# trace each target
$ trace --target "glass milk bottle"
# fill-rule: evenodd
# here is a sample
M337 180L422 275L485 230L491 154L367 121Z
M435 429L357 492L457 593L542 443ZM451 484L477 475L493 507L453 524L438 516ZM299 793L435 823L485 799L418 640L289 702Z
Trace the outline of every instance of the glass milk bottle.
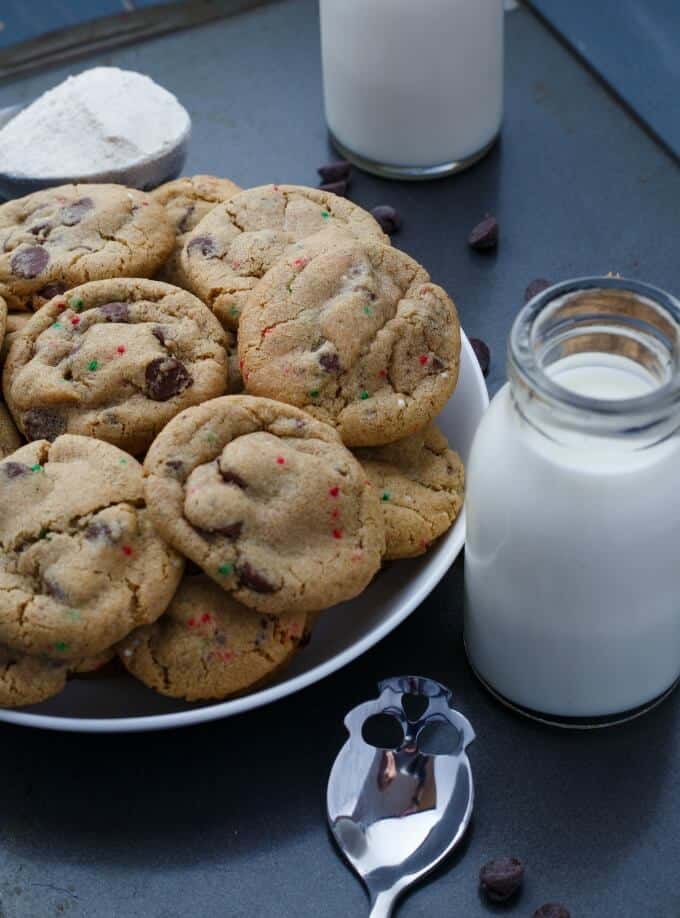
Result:
M503 0L320 0L321 38L326 117L332 142L343 155L368 171L389 177L429 178L447 174L471 165L488 151L499 134L502 115L503 75Z
M509 383L495 396L474 440L468 465L465 641L470 662L481 680L503 701L529 715L565 725L594 725L626 719L654 705L676 685L680 670L680 304L664 291L632 281L612 278L588 278L557 285L534 298L517 317L509 340Z

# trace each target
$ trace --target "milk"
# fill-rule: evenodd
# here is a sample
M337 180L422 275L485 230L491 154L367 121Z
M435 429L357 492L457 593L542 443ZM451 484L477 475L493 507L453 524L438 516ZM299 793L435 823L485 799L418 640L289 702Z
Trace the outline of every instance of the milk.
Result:
M680 677L680 439L677 434L645 449L635 449L617 437L592 436L584 432L569 437L567 446L550 438L559 429L539 431L517 413L508 384L496 395L476 435L468 465L465 640L469 658L476 671L496 692L514 704L556 718L611 718L654 701ZM582 354L560 360L547 370L555 382L574 393L600 399L636 398L654 391L657 383L640 365L621 356Z
M499 131L502 113L503 61L503 0L320 0L322 53L326 117L331 133L345 153L356 155L374 164L423 168L446 165L452 168L473 159L493 141Z

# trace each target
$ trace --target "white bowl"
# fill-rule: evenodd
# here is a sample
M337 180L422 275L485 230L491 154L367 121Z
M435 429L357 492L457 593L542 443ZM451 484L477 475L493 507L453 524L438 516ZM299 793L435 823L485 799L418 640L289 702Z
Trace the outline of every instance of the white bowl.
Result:
M360 597L325 612L315 628L311 644L300 653L278 681L250 695L219 703L192 705L159 695L127 676L89 680L72 680L60 695L44 703L19 710L0 710L0 721L47 729L81 732L129 732L172 728L223 718L267 704L301 689L340 669L373 646L405 619L431 592L458 556L465 542L465 518L462 512L452 529L423 557L407 561L396 562L383 571ZM456 391L438 418L438 424L466 463L475 430L488 404L488 394L476 357L467 338L463 333L460 378Z

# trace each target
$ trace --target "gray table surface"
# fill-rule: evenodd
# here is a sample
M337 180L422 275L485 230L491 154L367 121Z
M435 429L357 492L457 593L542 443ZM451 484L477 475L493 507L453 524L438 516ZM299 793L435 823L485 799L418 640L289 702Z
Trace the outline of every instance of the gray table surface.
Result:
M324 788L330 765L344 739L343 714L359 701L373 696L377 679L405 671L429 675L450 685L479 737L469 749L478 789L474 823L462 851L403 902L403 916L529 916L542 901L564 901L575 918L678 918L680 914L680 694L633 724L595 733L563 733L523 721L499 707L476 682L465 663L461 640L462 565L459 560L428 600L392 636L340 673L270 708L189 731L112 738L42 733L0 726L0 917L25 918L63 915L99 918L214 916L344 916L365 914L365 896L328 841L323 812ZM493 350L492 390L504 380L504 341L528 281L538 275L556 279L611 270L646 279L678 293L677 216L680 211L680 179L677 168L530 13L520 9L507 15L507 115L501 144L482 164L460 177L425 185L402 185L356 175L352 197L361 204L393 203L404 213L404 229L395 242L420 260L455 297L467 333L485 338ZM195 135L188 169L229 175L245 186L270 181L314 183L316 166L329 156L323 123L315 0L294 0L247 15L96 58L147 72L181 96L194 117ZM476 876L482 861L513 852L528 864L524 894L512 909L491 909L478 898ZM488 211L497 214L503 232L498 252L486 257L467 250L468 229ZM32 97L67 74L64 68L0 87L0 106Z

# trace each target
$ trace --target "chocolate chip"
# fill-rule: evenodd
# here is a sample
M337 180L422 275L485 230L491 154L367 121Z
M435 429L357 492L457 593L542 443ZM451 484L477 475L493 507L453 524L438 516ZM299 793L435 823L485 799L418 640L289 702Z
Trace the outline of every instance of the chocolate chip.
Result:
M352 169L351 162L344 160L324 164L317 169L318 173L324 183L332 183L348 179Z
M330 182L324 183L319 186L321 190L343 197L347 195L349 184L348 180L342 180L340 181Z
M210 258L218 256L215 240L209 236L197 236L190 241L187 246L187 253L191 254L198 251L203 257Z
M552 286L552 282L544 278L535 278L526 287L524 295L524 302L527 303L540 293Z
M383 230L385 232L390 235L397 232L401 227L402 222L399 212L394 208L388 205L380 205L372 208L371 213Z
M470 246L477 251L488 251L496 247L498 243L499 227L496 217L488 216L474 227L469 236L468 241Z
M248 562L244 562L238 566L237 569L241 585L251 589L255 592L260 593L275 593L276 587L261 574L254 569Z
M160 326L154 326L152 329L152 334L159 342L164 347L166 343L167 330Z
M60 282L54 282L46 285L38 292L38 296L43 298L49 300L64 293L67 289L66 285Z
M184 464L182 460L167 460L165 463L166 468L170 469L172 471L177 473L181 473L184 468Z
M96 520L89 523L85 533L85 539L89 541L95 541L99 539L109 541L113 541L111 528L105 522Z
M9 461L2 464L2 468L7 478L12 479L26 475L31 473L31 468L25 464L12 461Z
M24 247L17 250L12 257L10 262L11 270L16 276L24 278L33 278L39 275L46 267L50 259L49 254L45 248L36 245Z
M215 642L222 646L226 645L227 641L226 636L223 632L217 632L214 636Z
M60 212L60 222L66 226L73 226L80 222L88 211L94 208L94 203L92 199L87 196L76 201L72 204L62 208Z
M230 470L224 470L218 467L219 472L224 482L228 484L233 484L242 489L246 489L247 485L246 481L236 473Z
M195 210L195 205L192 203L188 205L188 206L184 214L181 219L177 225L177 231L181 233L186 232L189 228L189 221Z
M524 870L523 864L519 859L512 857L502 857L490 861L481 868L479 877L480 881L480 888L492 902L504 902L516 894L522 885Z
M147 395L154 401L166 401L182 392L193 384L193 379L183 363L169 356L164 356L152 360L146 367L145 374Z
M67 594L57 581L45 576L44 581L45 592L58 601L64 603L67 601Z
M444 369L444 363L436 356L432 358L430 365L434 371L440 371Z
M47 439L45 440L53 441L66 430L66 423L64 419L57 414L44 409L35 408L28 411L24 414L22 419L24 432L28 440Z
M533 914L533 918L571 918L571 914L565 906L555 903L546 903L537 909Z
M46 236L52 228L52 224L49 222L42 222L30 227L30 233L36 236L44 234Z
M490 365L490 350L486 343L480 339L476 338L470 338L469 340L478 361L484 377L488 376Z
M319 358L319 364L328 372L336 373L340 371L340 363L338 353L324 353Z
M240 521L215 530L214 531L228 539L235 540L239 538L243 527L243 522Z
M129 310L127 302L113 301L108 303L103 304L98 307L100 312L104 317L106 322L125 323L129 322Z

